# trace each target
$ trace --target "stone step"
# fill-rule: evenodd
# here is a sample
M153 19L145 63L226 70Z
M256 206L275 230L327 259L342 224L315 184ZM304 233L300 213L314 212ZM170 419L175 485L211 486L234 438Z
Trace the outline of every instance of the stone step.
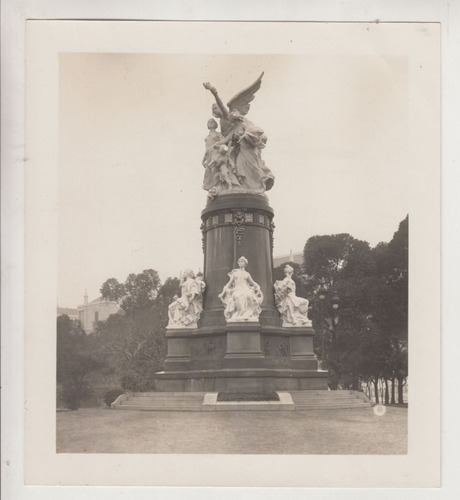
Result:
M315 403L294 402L294 406L310 407L323 406L327 406L331 408L342 405L353 406L361 404L362 402L356 401L358 402L351 402L346 401L342 402L313 402Z
M365 404L370 406L370 403L357 399L356 400L348 401L331 401L327 402L321 401L307 402L309 403L301 402L295 402L293 403L297 406L306 406L325 405L332 406L330 407L337 405L348 405L352 406L356 405Z
M359 403L361 404L353 405L341 404L332 406L331 404L325 405L296 405L295 410L303 411L306 410L325 410L348 409L352 409L356 408L357 409L369 408L372 406L367 403Z
M151 405L160 406L201 406L203 402L203 398L198 401L183 400L176 399L169 401L163 399L157 401L153 400L149 401L142 401L130 400L121 402L123 405L132 406L147 406Z
M362 398L366 399L366 396L364 394L357 391L324 391L320 392L312 391L289 391L292 397L299 398L319 398L317 397L334 399L345 398Z
M364 394L357 391L291 391L291 396L295 405L296 410L331 409L347 409L371 407L371 403Z
M325 395L329 396L340 395L354 395L358 393L358 391L339 390L335 391L326 391L328 390L321 391L303 390L305 391L299 390L290 390L292 391L288 391L292 394L313 395Z
M292 398L293 402L296 404L307 404L322 403L327 404L337 402L348 403L359 402L364 400L357 398L349 398L327 399L323 398L313 399L315 398L308 399L296 398Z
M294 399L314 400L318 399L327 400L341 400L356 399L359 397L356 395L350 395L332 396L314 395L308 396L291 394L291 397Z
M320 393L315 393L309 394L307 391L303 392L297 392L289 391L293 398L294 397L303 397L312 398L316 397L335 398L339 398L344 397L342 398L353 397L357 397L357 393L336 393L338 394L328 392Z
M137 405L133 406L123 405L118 405L116 409L127 410L131 410L154 411L202 411L202 406L166 406L144 405Z
M278 391L282 393L288 393L284 396L292 399L290 405L284 405L239 404L235 402L231 404L218 405L212 408L208 406L203 407L206 393L202 392L191 393L167 392L130 393L113 407L117 409L153 411L212 411L217 410L221 411L232 410L289 410L305 410L346 409L371 407L371 403L363 394L356 391ZM217 393L208 394L216 397Z
M162 397L181 396L181 397L185 396L196 397L200 396L203 397L206 392L138 392L134 393L130 393L129 396L138 397Z
M322 406L326 405L330 407L339 406L341 405L354 406L364 405L371 406L371 404L367 402L357 400L356 402L347 402L349 401L341 402L318 402L305 404L299 403L295 403L296 406L306 406L311 407L318 406Z
M351 395L347 397L325 397L321 396L313 397L307 397L291 395L292 398L296 400L313 401L317 400L326 401L342 401L357 400L361 399L362 400L366 400L365 398L361 398L356 395Z
M143 405L120 405L116 409L129 410L156 411L204 411L204 409L201 405L197 406L179 406ZM370 404L366 403L360 403L352 405L344 404L339 404L331 406L330 404L320 405L296 405L294 409L298 411L313 410L322 410L345 409L357 409L370 408ZM253 406L252 410L258 411L262 409L254 408ZM272 408L273 411L280 409L278 408ZM223 407L218 410L225 411ZM212 410L216 412L216 409Z
M173 401L178 400L189 401L193 402L194 401L203 401L204 395L192 397L184 395L185 396L180 396L158 397L154 397L138 396L140 397L131 396L127 397L124 401L143 401L147 402L152 401Z
M351 404L363 402L363 400L357 399L359 398L348 400L327 400L329 401L323 400L313 400L309 401L303 400L297 400L293 397L293 403L297 405L304 405L323 404L327 404L331 405L336 404Z
M154 405L159 406L202 406L202 400L198 401L192 401L194 402L186 401L174 400L172 401L166 401L168 402L162 401L123 401L121 404L129 406L135 406L139 405L144 406Z

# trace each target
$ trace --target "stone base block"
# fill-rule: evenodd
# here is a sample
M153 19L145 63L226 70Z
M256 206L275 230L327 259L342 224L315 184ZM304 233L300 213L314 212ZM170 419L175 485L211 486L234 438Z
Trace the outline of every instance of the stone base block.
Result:
M257 322L236 322L226 324L225 328L208 328L168 330L166 335L168 342L168 354L164 365L165 371L155 375L155 383L158 391L174 392L215 391L237 391L252 392L282 390L327 390L327 372L318 371L318 362L313 350L313 342L314 330L310 327L296 327L292 328L264 326Z
M237 323L227 325L228 332L227 335L227 349L225 358L252 357L263 357L260 342L260 325L256 323L253 325L246 323Z
M262 392L300 390L328 390L327 381L328 375L327 371L317 371L278 369L269 370L265 369L223 369L219 370L210 370L183 372L160 372L155 374L156 391L169 392L196 392L200 391L211 392L227 391L232 392Z
M295 410L295 405L290 394L286 392L278 392L279 401L252 401L230 402L217 401L218 392L211 392L205 394L202 407L203 411L264 411L276 411Z

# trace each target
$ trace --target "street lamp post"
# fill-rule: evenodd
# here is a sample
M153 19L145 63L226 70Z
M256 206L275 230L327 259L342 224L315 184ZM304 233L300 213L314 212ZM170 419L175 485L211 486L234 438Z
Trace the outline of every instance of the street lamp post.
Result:
M338 309L339 309L340 300L336 290L330 290L330 288L326 282L323 279L314 293L313 299L310 303L310 310L312 318L315 318L320 325L322 330L321 349L321 368L323 369L325 354L325 340L326 332L330 333L334 339L335 333L335 329L339 321Z

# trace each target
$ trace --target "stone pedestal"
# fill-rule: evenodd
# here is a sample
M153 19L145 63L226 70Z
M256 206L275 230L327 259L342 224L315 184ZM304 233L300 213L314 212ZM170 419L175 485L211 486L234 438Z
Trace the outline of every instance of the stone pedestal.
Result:
M204 259L204 280L206 284L201 318L196 329L168 329L166 333L168 344L168 352L163 371L155 374L156 390L161 391L177 392L200 391L230 391L253 392L282 390L327 389L327 371L318 371L318 362L313 351L313 337L315 333L312 327L282 327L279 313L275 306L273 288L273 211L269 206L266 196L249 194L230 194L219 196L208 204L202 212L202 224ZM225 323L224 306L218 296L228 281L228 273L237 266L237 260L243 255L250 261L246 269L260 286L264 296L259 322L245 322Z
M229 194L219 196L208 204L202 212L202 227L204 258L204 278L207 287L203 303L204 308L199 326L225 326L225 319L223 315L224 306L218 296L228 281L228 272L238 267L237 262L239 257L244 256L250 261L247 270L259 285L264 296L260 321L261 325L282 325L274 302L273 287L273 260L272 256L273 240L273 210L268 204L266 196L250 194Z
M238 366L240 360L244 360L243 364L247 365L249 360L254 361L264 358L261 348L260 331L260 324L256 323L248 323L244 324L238 323L227 323L227 332L226 353L224 357L224 367L234 367Z
M313 342L314 330L310 328L290 328L266 326L255 323L234 323L215 330L205 327L194 330L167 330L168 353L165 363L165 371L155 375L157 390L174 392L201 391L231 391L252 392L282 390L327 389L327 371L318 371L318 362L313 352Z

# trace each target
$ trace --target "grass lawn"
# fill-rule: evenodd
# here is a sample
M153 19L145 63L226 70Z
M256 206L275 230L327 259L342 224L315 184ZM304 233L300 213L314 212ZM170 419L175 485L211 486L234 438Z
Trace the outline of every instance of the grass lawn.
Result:
M115 410L107 408L90 408L57 413L57 453L153 453L216 454L334 454L338 455L359 454L407 454L407 408L397 407L388 407L384 416L376 416L372 408L336 410L285 411L254 411L202 412Z

